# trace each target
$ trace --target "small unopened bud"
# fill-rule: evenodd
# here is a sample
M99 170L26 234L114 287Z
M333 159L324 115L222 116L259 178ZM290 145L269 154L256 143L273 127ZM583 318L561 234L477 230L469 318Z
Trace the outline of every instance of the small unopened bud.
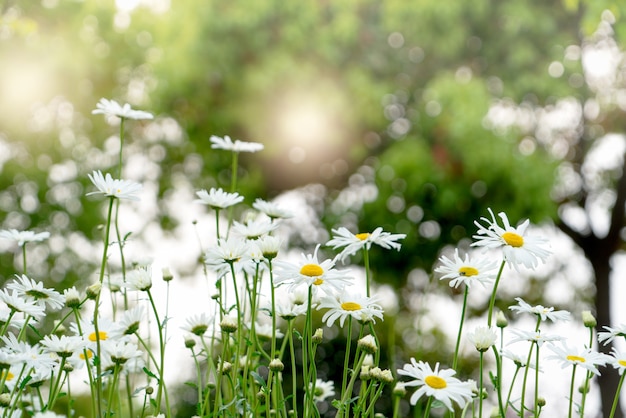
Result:
M54 322L54 326L55 334L60 335L61 335L65 334L66 328L59 320L55 320Z
M186 348L190 349L194 347L196 344L196 340L193 338L189 336L185 339L184 343Z
M73 371L74 370L74 366L68 362L65 362L63 366L63 371L67 373L69 373Z
M266 396L265 392L262 390L260 390L256 395L257 400L261 401L261 402L265 400Z
M371 366L366 365L361 367L360 375L359 376L361 380L368 380L371 378L370 367Z
M390 370L388 369L384 369L386 370L382 370L380 374L379 379L382 383L389 384L393 383L395 379L394 378Z
M498 311L496 314L496 326L499 328L504 328L508 326L508 321L506 317L502 311Z
M80 293L73 287L68 289L64 291L65 298L65 302L66 306L72 309L80 307L81 301Z
M393 396L402 397L404 397L405 396L407 391L406 390L405 384L400 382L397 382L392 391Z
M151 386L147 386L149 387L146 387L145 392L146 390L146 394L150 395L153 394L154 390L155 389Z
M540 407L544 407L546 404L546 399L542 397L538 397L537 401L537 405Z
M493 407L490 413L490 418L502 418L499 411L498 407Z
M374 416L374 418L385 418L385 415L382 413L375 413Z
M377 347L375 338L371 335L367 335L359 339L357 343L359 348L363 350L364 352L369 354L373 354L377 351Z
M10 406L11 402L11 397L9 393L3 393L1 394L0 395L0 406L5 407L6 407Z
M168 267L164 267L162 270L162 277L165 282L169 282L170 281L174 278L169 268Z
M220 298L220 294L218 293L213 293L215 294L211 295L211 299L216 300L218 300Z
M585 327L590 328L595 328L597 325L597 320L589 310L584 310L586 311L582 311L582 320Z
M315 344L320 344L323 340L323 331L321 328L317 328L313 336L312 337L312 342Z
M366 355L363 361L362 366L365 366L374 367L374 357L370 354L366 354Z
M223 361L220 366L220 372L224 375L229 373L232 368L232 364L229 362Z
M88 299L94 300L97 298L100 293L102 285L98 282L91 285L86 289L86 295Z
M269 364L269 369L274 372L279 372L283 370L284 370L284 365L282 361L280 359L276 358L272 360L271 360Z
M225 316L222 320L220 324L220 327L223 333L233 333L238 330L238 325L236 319L233 318L228 316Z
M589 385L587 380L585 380L579 387L578 389L579 393L584 394L588 393L590 389Z

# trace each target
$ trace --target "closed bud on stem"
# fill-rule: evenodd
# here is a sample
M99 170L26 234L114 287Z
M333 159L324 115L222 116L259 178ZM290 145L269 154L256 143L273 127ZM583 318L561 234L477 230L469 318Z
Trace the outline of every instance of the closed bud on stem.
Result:
M146 386L145 392L146 390L146 394L150 395L154 393L154 388L152 386L148 386L147 388Z
M164 281L167 282L171 281L174 278L169 268L168 267L164 267L162 270L162 276Z
M276 358L272 360L271 360L269 364L269 369L274 372L281 372L283 369L284 371L284 365L282 361L280 359Z
M542 397L539 397L537 400L537 405L540 407L544 407L546 404L546 399Z
M502 311L498 311L496 314L496 326L499 328L505 328L507 325L508 327L508 321L506 317Z
M233 333L237 331L238 325L236 319L233 318L225 315L220 324L220 327L223 333Z
M100 293L102 285L98 282L91 285L86 289L86 294L89 299L94 300L97 298Z
M359 339L357 343L358 347L368 354L373 354L377 351L377 347L375 338L371 335L367 335Z
M400 397L404 397L406 394L407 392L404 383L398 382L394 387L392 392L393 396Z
M323 340L323 331L321 328L317 328L313 336L312 337L312 342L315 344L320 344Z
M597 320L589 310L584 310L586 311L582 311L582 320L585 327L590 328L595 328L597 325Z
M9 393L4 393L0 394L0 406L5 407L7 407L11 405L11 397Z

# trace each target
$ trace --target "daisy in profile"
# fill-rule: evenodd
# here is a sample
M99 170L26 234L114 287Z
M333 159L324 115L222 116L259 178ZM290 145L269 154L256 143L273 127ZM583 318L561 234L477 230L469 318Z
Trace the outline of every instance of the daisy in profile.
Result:
M142 322L146 321L143 305L139 305L125 311L122 317L119 321L116 321L110 331L110 337L115 339L134 334L138 331Z
M55 353L62 358L67 358L78 352L82 352L85 346L84 340L79 336L68 336L64 335L60 336L52 335L46 335L40 342L41 346L43 346L45 352Z
M105 177L99 170L87 175L94 185L98 190L93 192L87 193L87 196L92 195L97 195L101 194L108 197L116 198L122 200L130 200L137 201L140 199L137 195L142 189L142 185L137 183L121 179L114 179L108 172Z
M511 329L511 332L516 336L508 343L510 344L522 341L527 341L533 343L537 343L538 347L540 347L546 342L552 343L558 341L564 340L564 337L558 335L552 334L543 334L539 331L527 331L515 329Z
M217 246L210 247L205 254L205 263L208 265L213 267L220 272L227 268L229 269L231 265L237 265L241 262L246 260L249 256L249 245L245 240L237 238L230 237L227 239L219 239Z
M497 266L497 261L484 258L477 258L471 257L467 253L462 259L459 255L458 249L456 249L452 260L443 254L438 260L443 264L436 268L435 272L444 274L439 280L452 279L449 283L450 287L458 287L464 283L468 288L475 283L479 283L485 286L493 283L494 279L494 272Z
M208 191L204 189L196 192L197 199L194 202L203 204L208 206L215 210L224 209L237 204L243 201L244 197L235 192L236 193L229 193L220 188L212 188Z
M484 326L477 326L474 331L467 334L468 339L475 347L478 351L483 352L488 350L492 346L496 343L497 338L497 334L492 328Z
M540 318L543 321L549 320L553 322L560 321L568 321L570 318L570 312L563 310L555 311L553 307L548 308L541 305L532 306L524 301L523 299L518 297L519 298L514 299L518 301L518 306L510 306L509 309L517 313L526 313L533 314Z
M248 142L237 140L233 142L229 136L225 136L222 138L214 135L210 137L211 147L214 149L221 149L236 152L234 153L244 152L248 152L252 153L260 151L264 149L263 144L254 142Z
M293 217L293 213L290 212L281 208L276 204L272 202L269 202L259 198L257 198L253 204L253 208L260 212L264 214L273 220L276 219L285 219Z
M65 297L58 292L52 289L43 288L43 283L32 280L25 275L18 276L17 274L15 280L6 285L7 288L18 292L18 294L22 295L28 300L34 301L41 306L45 308L47 306L53 310L57 310L63 307L65 303Z
M598 332L598 341L606 345L610 343L616 338L621 337L626 338L626 324L621 324L617 327L613 327L605 326L602 327L607 331Z
M36 233L32 231L19 231L15 229L9 229L7 230L0 230L0 238L11 240L18 244L21 247L30 242L40 242L45 240L49 238L50 233L46 231L47 232Z
M511 226L507 216L503 211L498 214L503 223L503 228L499 225L492 210L488 209L491 215L491 220L484 217L480 220L486 224L485 226L477 221L474 222L478 229L477 234L472 237L478 241L471 244L473 246L488 248L502 248L506 260L517 269L520 264L528 268L533 268L537 267L539 261L544 262L552 252L543 247L548 241L539 237L526 235L526 231L529 224L529 220L525 221L516 228Z
M120 105L117 101L101 98L92 112L92 114L101 114L107 116L111 116L118 117L122 119L145 120L150 120L154 118L152 114L148 112L132 109L129 103L125 103L124 105Z
M375 318L383 319L383 310L374 298L359 295L344 289L338 296L333 295L323 297L320 302L318 309L328 308L328 310L323 316L322 321L326 323L328 327L331 327L337 319L342 328L347 317L351 317L362 323L375 322Z
M332 230L333 238L325 244L331 246L335 249L345 247L337 257L339 260L343 261L349 256L356 254L360 249L370 250L373 243L387 249L395 249L399 251L402 245L396 241L406 238L406 234L393 234L383 231L382 227L378 227L372 233L362 233L354 234L344 227Z
M144 291L148 291L152 286L152 272L151 268L140 268L132 270L127 273L126 280L126 287L131 290Z
M183 330L196 336L200 337L204 335L209 328L213 326L214 321L213 317L203 312L203 313L190 316L186 319L185 324L180 328Z
M428 364L421 361L417 362L414 358L411 358L411 363L404 365L402 369L398 369L398 374L414 379L403 383L407 387L415 386L419 388L413 394L410 399L410 403L414 405L424 396L431 397L439 401L445 405L448 410L453 411L452 401L462 408L472 399L472 384L468 382L463 382L453 376L457 373L451 369L445 369L439 370L439 363L436 364L434 370ZM427 417L429 411L425 411L425 417Z
M261 218L257 219L249 220L247 222L241 223L236 221L233 223L232 230L241 237L251 240L255 240L264 236L275 230L278 226L278 224L271 221L266 218Z
M8 289L0 289L0 301L6 304L13 314L17 312L20 312L33 317L34 319L38 320L45 316L45 311L43 306L33 300L29 300L23 296L18 291L14 290L9 293Z
M287 283L291 284L292 288L300 285L313 286L313 289L324 288L332 288L338 292L347 284L351 283L352 277L346 275L347 271L339 271L334 269L335 265L333 260L327 259L320 262L318 258L318 251L320 246L318 243L313 254L301 254L301 260L297 263L287 262L280 260L276 260L273 265L278 268L275 272L275 284L280 284Z
M626 352L622 351L619 351L615 348L613 348L610 356L607 356L607 363L614 367L618 371L620 375L624 375L624 371L626 370Z

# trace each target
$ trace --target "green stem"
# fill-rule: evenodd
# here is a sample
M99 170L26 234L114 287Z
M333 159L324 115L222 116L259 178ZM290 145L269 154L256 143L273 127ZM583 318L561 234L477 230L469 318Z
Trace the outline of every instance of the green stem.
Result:
M528 376L528 372L530 368L530 363L533 350L534 346L535 346L536 342L531 342L529 353L527 358L526 367L524 372L524 376L523 380L521 398L521 402L519 414L520 414L520 418L524 418L525 402L525 396L527 380ZM538 365L535 366L538 367Z
M537 344L536 351L536 357L535 380L535 385L534 408L534 414L535 418L539 417L539 415L540 409L538 404L539 392L539 353L540 349L539 344Z
M428 399L427 403L423 416L423 418L429 418L430 411L433 398L431 395Z
M344 365L342 381L342 396L346 391L347 379L349 371L349 362L351 346L352 332L352 317L351 314L348 318L347 336L345 353L344 358ZM345 410L346 416L349 415L349 406L342 404L341 407L344 412ZM358 369L354 368L353 373L357 373Z
M171 413L170 409L169 400L165 384L164 377L165 349L164 332L163 330L166 326L166 324L162 324L159 318L158 311L155 304L154 299L149 289L146 291L156 320L158 331L160 355L159 376L159 384L156 401L157 410L160 411L162 397L165 397L166 412L166 416L169 417Z
M96 357L95 361L96 365L96 374L95 378L97 411L97 417L102 417L102 369L101 365L102 357L102 353L99 332L98 322L99 304L101 292L100 291L96 297L94 309L93 320L94 330L96 338ZM110 196L106 224L104 238L104 246L99 277L99 284L102 286L106 269L109 243L109 239L113 209L113 205L115 198Z
M580 418L584 418L584 414L586 402L587 395L589 391L589 384L592 377L592 372L587 370L585 374L585 379L583 385L582 397L580 411ZM589 327L589 343L588 347L591 349L593 346L593 341L594 331L593 327Z
M24 243L24 244L22 247L23 269L23 274L26 275L27 275L27 258L26 247L26 243Z
M482 418L483 414L483 378L484 356L484 352L481 350L479 353L479 389L478 393L479 401L479 418Z
M124 132L125 117L121 117L120 124L120 146L119 150L118 167L118 178L122 179L121 178L122 174L123 158Z
M364 247L363 250L363 257L365 269L366 279L366 296L370 298L370 287L371 275L369 257L369 253L368 249Z
M497 393L498 403L499 412L502 417L506 416L505 411L505 407L502 401L502 358L495 345L491 345L496 361L496 389L495 387Z
M626 375L626 373L622 373L616 392L612 406L609 418L613 418L617 409L617 407L619 403L619 399L623 382Z
M494 285L492 293L489 304L488 319L488 327L491 327L492 321L493 308L494 308L497 290L502 274L506 262L507 261L503 260L500 266Z
M231 193L235 193L237 188L237 179L238 157L239 153L234 151L232 152L231 175ZM234 205L228 208L228 226L227 237L233 220Z
M465 285L464 296L463 300L461 318L458 331L453 360L453 365L452 367L456 372L458 363L458 355L459 351L462 332L465 317L469 288L467 285Z
M288 333L290 354L292 375L292 408L294 413L294 417L298 417L297 408L297 374L295 353L293 339L293 319L288 320Z
M576 369L576 364L574 364L572 370L572 375L570 385L569 397L568 418L572 418L573 397L574 391L574 385Z

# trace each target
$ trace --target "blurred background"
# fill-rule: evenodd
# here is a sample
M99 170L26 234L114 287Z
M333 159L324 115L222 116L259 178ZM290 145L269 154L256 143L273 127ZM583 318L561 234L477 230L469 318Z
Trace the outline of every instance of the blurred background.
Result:
M331 227L345 226L357 233L381 226L387 231L407 234L401 252L372 252L374 278L391 301L381 333L392 348L389 362L446 357L454 346L432 307L457 309L462 297L431 274L438 257L457 246L467 250L478 218L488 215L487 208L506 212L513 223L527 218L543 228L538 232L551 238L556 257L539 272L512 276L502 291L500 306L504 311L518 295L530 302L571 310L578 320L582 309L592 309L600 326L626 323L626 318L616 307L626 288L621 286L625 229L626 173L624 169L626 86L623 46L626 41L626 4L602 0L418 1L393 0L329 1L219 0L5 1L0 2L0 228L52 232L49 241L27 247L31 276L59 289L93 282L104 213L97 200L84 197L90 187L86 174L96 169L107 171L116 164L119 146L117 121L90 114L102 96L154 113L155 120L128 123L123 177L142 183L150 195L124 216L137 244L136 259L171 253L172 245L187 245L193 250L169 261L182 281L192 282L199 273L199 249L190 225L205 212L189 208L195 190L230 185L230 159L209 147L211 134L265 144L263 153L241 156L238 178L246 209L256 196L294 206L298 215L289 236L290 244L308 251L328 239ZM594 389L598 416L606 416L619 376L608 369ZM2 283L21 270L21 255L9 242L0 241L0 279ZM480 315L486 308L488 294L470 299L471 315ZM470 377L477 359L470 353L459 374Z

